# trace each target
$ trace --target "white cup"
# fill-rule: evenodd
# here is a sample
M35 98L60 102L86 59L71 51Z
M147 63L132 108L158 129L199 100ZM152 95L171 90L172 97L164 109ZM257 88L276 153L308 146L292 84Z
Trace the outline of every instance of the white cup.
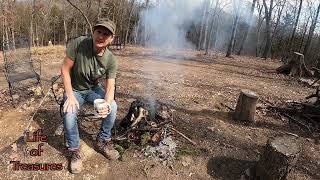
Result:
M104 118L104 116L101 116L98 112L101 110L105 110L103 109L109 108L110 111L111 109L111 108L110 104L105 101L105 99L95 99L94 102L94 114L96 118Z

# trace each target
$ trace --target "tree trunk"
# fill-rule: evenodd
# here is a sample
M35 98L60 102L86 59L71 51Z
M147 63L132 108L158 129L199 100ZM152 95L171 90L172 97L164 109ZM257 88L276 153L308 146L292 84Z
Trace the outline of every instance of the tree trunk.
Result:
M33 36L34 38L33 29L33 23L35 11L35 0L33 0L32 3L32 10L31 14L30 27L30 38L29 36L30 42L30 46L31 48L34 44L34 40Z
M255 116L257 101L258 103L258 96L255 92L248 90L241 90L240 96L239 96L236 107L233 117L233 119L241 121L254 122L255 122L254 116Z
M208 40L207 38L208 32L209 18L210 20L209 15L210 17L209 9L211 5L211 0L206 1L208 2L207 6L206 6L207 8L205 18L206 19L205 22L204 37L203 44L202 42L202 47L201 47L202 49L205 48L206 44Z
M294 38L297 27L299 21L300 13L301 13L302 5L303 0L300 0L299 8L298 11L297 18L296 18L293 30L291 37L289 41L289 52L293 51L292 50L292 45Z
M213 28L216 17L217 10L219 2L219 0L216 0L216 4L214 10L214 15L213 13L210 25L209 35L208 39L206 43L205 50L206 48L205 55L209 54L208 53L208 50L210 47L209 48L210 44L211 40L212 40Z
M228 47L226 55L226 57L231 57L232 47L233 49L235 39L237 26L239 17L239 11L240 13L239 7L238 3L241 1L235 2L235 0L233 1L234 7L234 18L232 28L232 32Z
M131 20L133 12L133 8L134 6L135 0L131 0L131 3L129 13L128 26L126 31L125 40L125 44L129 43L128 42L128 37L130 29Z
M206 10L207 6L206 8L206 2L203 2L203 10L201 24L199 35L198 44L197 43L197 48L200 52L201 48L202 40L204 24L205 20Z
M302 50L304 39L305 38L308 25L310 18L311 17L309 17L304 27L303 34L302 32L302 37L299 48L299 52L303 51Z
M269 139L266 146L264 151L256 165L255 172L256 170L256 178L262 180L282 180L286 179L288 175L295 165L299 157L301 151L296 138L291 136L285 136L283 137L277 137L273 139Z
M261 15L262 17L262 8L264 7L260 7L259 9L258 7L259 14L258 19L258 23L256 35L257 36L256 47L256 57L259 57L260 53L259 51L260 37L260 33L262 22L261 18L262 19Z
M284 0L277 11L278 12L277 17L276 24L273 26L275 26L273 32L271 36L271 59L275 58L274 52L275 53L274 45L273 41L274 43L274 38L277 33L278 35L278 28L280 23L281 17L284 7L286 3L286 0ZM281 40L282 42L282 36L278 38Z
M246 41L248 33L252 23L252 18L255 7L256 1L258 0L253 0L252 3L251 10L250 8L250 13L248 21L249 24L245 27L245 30L243 39L241 41L240 48L238 52L237 51L237 55L240 55L243 49L245 41Z
M265 48L263 53L262 58L267 58L270 51L272 41L271 43L271 20L273 8L273 0L270 0L270 3L269 10L266 3L266 0L263 0L264 8L265 8L266 26L266 43Z
M143 28L144 31L144 33L143 36L144 34L143 39L143 44L145 47L147 40L147 25L145 21L144 26L144 30ZM149 0L146 0L146 14L148 14L149 9L148 5L149 7Z
M98 19L102 18L101 17L101 0L98 0Z
M316 16L312 21L312 22L309 32L306 43L305 47L303 52L304 56L307 56L308 51L311 44L311 43L313 36L314 32L317 22L320 9L320 3L319 3L316 14Z

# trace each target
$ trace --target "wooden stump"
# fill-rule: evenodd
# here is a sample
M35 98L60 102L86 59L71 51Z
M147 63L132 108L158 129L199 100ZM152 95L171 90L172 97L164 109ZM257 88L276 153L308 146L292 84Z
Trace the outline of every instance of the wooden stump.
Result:
M264 153L260 157L259 161L257 162L255 171L257 179L264 180L284 180L295 165L299 156L300 152L300 148L295 137L287 136L279 137L271 140L269 139L265 148Z
M287 63L277 68L277 72L283 74L289 75L295 77L312 77L313 75L311 71L307 68L305 63L304 56L303 54L296 52L294 52L292 57L290 61Z
M256 105L258 101L258 96L255 92L248 90L241 90L240 96L239 96L236 107L233 117L236 120L253 122L255 121L254 117L256 109Z

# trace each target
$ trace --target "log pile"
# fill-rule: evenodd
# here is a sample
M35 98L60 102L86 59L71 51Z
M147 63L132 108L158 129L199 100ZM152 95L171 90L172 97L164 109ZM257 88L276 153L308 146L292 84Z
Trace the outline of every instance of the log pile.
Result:
M298 125L303 129L308 131L310 133L315 132L319 132L320 134L320 87L318 87L315 93L305 98L309 101L305 102L288 102L284 104L281 106L277 106L271 105L267 108L271 111L278 113L283 116L287 118L289 121L294 123Z

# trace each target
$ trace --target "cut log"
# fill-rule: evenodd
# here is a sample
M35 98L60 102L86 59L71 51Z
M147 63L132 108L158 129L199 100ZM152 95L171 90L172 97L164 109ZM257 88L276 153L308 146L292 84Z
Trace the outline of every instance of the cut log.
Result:
M297 138L290 136L282 136L274 139L269 139L266 146L263 154L261 155L259 160L256 165L256 175L257 179L264 180L285 180L288 175L295 165L298 159L300 152L300 146L298 145Z
M305 63L304 56L303 54L296 52L294 52L292 57L290 61L287 63L277 68L277 72L281 74L284 74L289 75L295 77L312 77L313 75L311 71L307 68Z
M255 121L254 116L255 116L257 101L258 103L258 96L255 92L248 90L241 90L240 96L239 96L236 107L233 117L234 120L244 121L253 122Z

